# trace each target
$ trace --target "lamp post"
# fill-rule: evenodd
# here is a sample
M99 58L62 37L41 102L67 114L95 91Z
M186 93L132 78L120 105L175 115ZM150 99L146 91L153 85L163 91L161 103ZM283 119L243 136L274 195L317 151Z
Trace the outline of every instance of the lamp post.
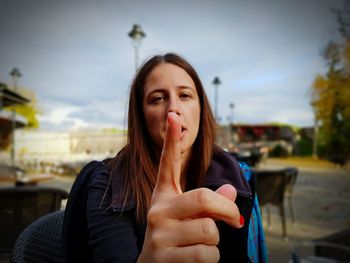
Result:
M232 125L234 122L234 103L231 102L229 105L230 109L231 116L231 120L230 121Z
M234 135L233 128L234 130L233 124L234 126L234 104L232 101L229 105L231 115L230 113L230 125L229 123L230 131L230 143L232 144L234 140L233 135Z
M142 30L141 26L137 24L134 24L132 29L128 34L131 39L132 39L135 51L135 70L136 72L138 67L139 51L139 47L140 49L142 39L146 37L146 35Z
M14 165L15 165L15 137L16 119L16 113L14 109L12 111L12 125L11 148L11 164ZM20 78L22 75L18 68L13 68L11 72L10 71L10 75L12 78L12 83L14 92L18 91L17 90L19 77Z
M218 78L220 77L215 77L212 83L213 83L215 89L214 104L214 115L217 122L219 121L218 118L218 88L221 83L220 79Z
M313 140L312 155L313 158L317 159L317 155L318 133L318 123L316 107L316 103L314 102L311 103L311 104L313 108L314 112L314 126L313 130L314 130Z

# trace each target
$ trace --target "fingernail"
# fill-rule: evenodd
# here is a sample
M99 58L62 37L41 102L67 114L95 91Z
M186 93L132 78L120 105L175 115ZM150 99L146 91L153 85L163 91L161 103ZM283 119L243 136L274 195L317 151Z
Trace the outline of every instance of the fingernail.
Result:
M241 214L240 216L240 223L243 227L245 220L244 218Z

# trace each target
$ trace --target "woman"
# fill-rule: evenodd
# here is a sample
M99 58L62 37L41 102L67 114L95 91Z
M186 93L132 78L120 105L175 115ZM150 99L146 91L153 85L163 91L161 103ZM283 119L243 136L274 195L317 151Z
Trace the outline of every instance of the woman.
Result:
M86 234L89 241L83 255L91 262L217 262L258 262L266 259L262 232L258 230L260 219L256 199L243 173L235 159L214 144L215 132L215 121L200 79L191 65L182 58L174 54L153 57L140 68L132 84L129 103L128 126L128 144L113 158L103 163L95 163L89 175L86 197ZM74 201L68 200L67 210L72 210ZM65 225L69 224L70 215L66 211ZM72 186L73 195L77 190Z

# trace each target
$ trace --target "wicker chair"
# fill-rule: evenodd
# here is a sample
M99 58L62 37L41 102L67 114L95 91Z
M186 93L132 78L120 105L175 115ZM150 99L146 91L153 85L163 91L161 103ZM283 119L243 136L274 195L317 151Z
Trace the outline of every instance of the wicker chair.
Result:
M18 263L26 262L37 263L59 263L64 262L62 239L62 227L64 214L64 210L60 210L44 216L40 218L28 226L20 235L17 239L12 252L11 261L9 262Z
M278 207L280 215L282 222L282 230L283 238L287 240L287 234L285 213L284 202L284 198L287 197L289 201L289 206L293 222L295 222L294 212L291 199L298 172L297 168L291 167L285 169L275 170L253 170L255 189L259 199L260 206L270 205L274 205ZM269 207L267 207L267 221L269 227L271 224Z
M1 188L0 191L0 248L0 254L10 253L14 243L19 234L24 230L24 228L40 217L49 213L59 210L61 207L61 200L68 198L68 193L62 189L34 186L25 186L21 187L17 187Z

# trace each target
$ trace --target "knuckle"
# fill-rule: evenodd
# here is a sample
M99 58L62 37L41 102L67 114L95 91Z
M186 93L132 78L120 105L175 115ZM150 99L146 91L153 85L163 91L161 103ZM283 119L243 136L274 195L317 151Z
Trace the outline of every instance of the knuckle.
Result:
M205 219L201 220L200 227L200 232L207 244L213 245L217 245L219 242L219 235L217 227L213 219L209 218L203 218Z
M147 236L147 242L148 246L153 253L155 253L159 252L164 245L164 238L165 234L163 224L164 226L164 219L162 215L161 210L158 206L154 206L152 207L151 207L147 215L147 229L146 231L148 232Z
M193 262L201 263L210 262L218 262L220 257L220 254L218 248L215 246L211 246L199 245L194 249L193 258Z
M147 227L149 227L151 229L155 229L160 224L161 220L161 216L157 208L153 207L149 210L149 211L147 215Z
M199 188L196 194L196 201L200 207L204 208L209 207L209 205L211 201L211 190L210 190L206 188Z
M162 245L163 243L160 235L156 233L158 233L159 232L154 232L149 236L148 243L151 250L154 254L160 251L162 251Z
M206 258L207 250L206 252L206 247L202 245L200 245L196 247L194 251L194 255L193 256L194 262L202 263L206 262L207 256Z

